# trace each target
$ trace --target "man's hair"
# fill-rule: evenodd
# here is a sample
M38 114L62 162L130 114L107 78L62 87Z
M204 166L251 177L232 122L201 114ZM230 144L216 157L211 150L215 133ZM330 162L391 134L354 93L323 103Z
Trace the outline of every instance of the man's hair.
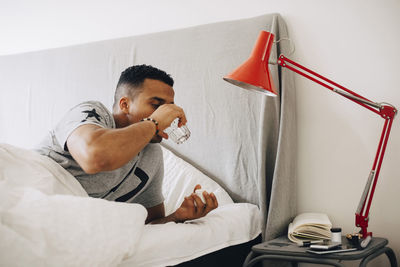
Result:
M130 96L133 100L142 90L142 86L146 78L151 79L158 80L167 84L172 87L174 83L174 81L171 76L164 71L154 67L150 65L146 65L135 65L128 68L122 72L120 77L115 91L113 109L116 110L119 102L120 98L126 95Z

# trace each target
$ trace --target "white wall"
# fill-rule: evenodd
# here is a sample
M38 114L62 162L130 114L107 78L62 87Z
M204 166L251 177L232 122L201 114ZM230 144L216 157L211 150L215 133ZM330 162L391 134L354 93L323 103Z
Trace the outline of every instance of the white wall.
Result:
M220 21L250 17L279 11L286 21L290 34L296 45L296 51L292 58L370 99L376 101L386 101L400 108L399 72L400 52L398 48L400 41L400 2L396 0L255 0L251 1L235 0L226 1L216 0L190 1L186 0L120 1L100 1L0 0L0 55L24 52L112 38L160 31ZM299 130L298 202L299 212L308 211L326 212L336 226L342 227L344 233L355 232L354 213L366 179L373 162L383 120L371 112L352 103L297 75L297 115ZM396 117L393 127L371 211L369 230L375 235L389 238L390 244L400 260L400 211L397 203L400 203L400 184L398 162L400 155L399 121ZM374 260L374 267L387 264L385 258ZM6 141L19 145L18 138Z

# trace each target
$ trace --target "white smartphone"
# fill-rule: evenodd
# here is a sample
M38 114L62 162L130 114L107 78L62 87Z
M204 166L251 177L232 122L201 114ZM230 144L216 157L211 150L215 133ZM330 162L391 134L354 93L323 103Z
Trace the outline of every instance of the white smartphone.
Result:
M337 242L333 242L327 241L329 242L324 242L320 244L314 244L310 245L310 249L313 250L323 250L323 251L327 250L331 250L337 247L341 246L341 243Z
M343 247L339 249L325 250L310 250L312 249L306 250L306 252L320 255L333 253L337 253L353 251L357 250L358 249L354 247L350 247L344 246Z

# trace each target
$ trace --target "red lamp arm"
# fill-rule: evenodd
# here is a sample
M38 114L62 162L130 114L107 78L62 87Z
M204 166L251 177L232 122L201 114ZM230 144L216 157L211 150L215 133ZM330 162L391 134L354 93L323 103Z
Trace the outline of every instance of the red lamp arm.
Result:
M361 198L355 215L355 222L356 226L361 228L360 231L364 238L372 236L372 232L368 232L367 230L369 218L369 212L379 175L386 148L392 125L393 120L397 112L396 108L389 104L384 104L373 102L338 84L301 65L281 55L278 60L278 64L283 67L287 68L339 94L373 112L380 115L385 121L374 161L373 165Z

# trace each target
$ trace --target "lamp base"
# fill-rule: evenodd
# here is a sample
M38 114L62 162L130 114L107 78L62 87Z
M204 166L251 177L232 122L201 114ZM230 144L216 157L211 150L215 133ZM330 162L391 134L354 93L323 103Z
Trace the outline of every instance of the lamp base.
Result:
M361 233L347 234L346 237L352 244L354 246L358 248L359 249L363 249L367 247L372 239L372 234L373 233L369 232L369 235L364 238L362 234Z

